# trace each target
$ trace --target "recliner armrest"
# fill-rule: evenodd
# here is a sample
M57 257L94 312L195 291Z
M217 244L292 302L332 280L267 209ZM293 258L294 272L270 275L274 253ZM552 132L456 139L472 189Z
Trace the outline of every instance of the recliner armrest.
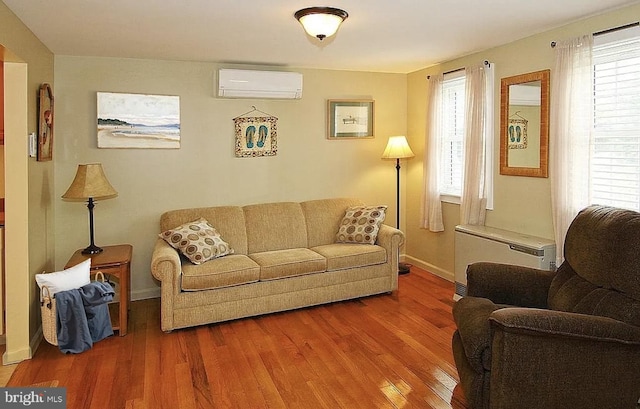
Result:
M631 325L611 318L566 312L531 308L505 308L493 312L489 318L492 326L508 332L542 336L569 337L608 342L616 342L624 344L640 346L640 328Z
M547 301L549 289L555 272L514 265L484 262L478 262L467 266L467 295L476 297L487 298L497 304L505 304L523 307L540 308L547 308Z

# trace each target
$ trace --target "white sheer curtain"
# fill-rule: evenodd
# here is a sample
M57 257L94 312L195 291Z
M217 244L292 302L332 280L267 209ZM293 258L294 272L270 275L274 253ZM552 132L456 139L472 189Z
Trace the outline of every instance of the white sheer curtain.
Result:
M493 99L488 100L489 94L493 94L493 73L491 65L487 63L482 63L478 65L465 68L466 74L465 130L464 149L464 167L461 198L460 217L462 224L484 225L485 221L487 201L487 173L486 138L493 138Z
M562 42L557 42L555 48L556 57L555 68L552 72L551 81L550 132L550 174L552 207L556 248L556 262L558 266L564 259L563 247L565 235L570 224L580 210L589 204L589 166L592 119L593 90L592 35L587 35Z
M440 140L439 136L442 131L442 93L443 75L436 75L429 78L427 121L427 141L423 166L424 182L422 206L422 218L421 227L428 229L433 232L437 232L444 231L440 193L438 185L439 161L439 155L440 149L439 144Z

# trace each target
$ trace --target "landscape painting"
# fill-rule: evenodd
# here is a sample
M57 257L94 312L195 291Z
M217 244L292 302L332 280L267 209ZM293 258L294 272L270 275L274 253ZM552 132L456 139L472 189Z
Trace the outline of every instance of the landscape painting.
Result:
M178 96L172 96L97 92L97 114L98 148L145 148L176 149L180 148L180 102Z

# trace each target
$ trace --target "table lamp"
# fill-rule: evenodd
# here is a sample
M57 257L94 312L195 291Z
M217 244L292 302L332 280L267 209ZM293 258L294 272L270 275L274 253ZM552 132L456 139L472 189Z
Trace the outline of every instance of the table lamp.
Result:
M400 229L400 168L401 170L400 159L411 158L415 156L408 143L405 136L391 136L385 149L382 156L382 159L396 159L397 181L397 228ZM410 265L403 263L399 263L398 270L399 274L407 274L410 270Z
M103 249L95 245L94 240L94 230L93 215L94 201L113 198L119 195L107 179L100 163L93 163L89 164L82 164L78 165L77 171L74 179L70 186L61 198L75 201L86 200L89 211L90 241L90 245L82 251L82 254L96 254L101 252Z

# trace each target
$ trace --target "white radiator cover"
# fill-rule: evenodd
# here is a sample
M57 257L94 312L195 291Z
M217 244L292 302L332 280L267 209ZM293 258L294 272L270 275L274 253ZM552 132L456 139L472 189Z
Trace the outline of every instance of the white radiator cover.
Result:
M454 296L455 301L466 295L467 284L466 273L467 265L483 261L526 266L546 270L555 270L555 243L551 240L510 231L483 226L469 225L457 225L455 229L455 246L454 250L455 258L454 274L456 290Z

